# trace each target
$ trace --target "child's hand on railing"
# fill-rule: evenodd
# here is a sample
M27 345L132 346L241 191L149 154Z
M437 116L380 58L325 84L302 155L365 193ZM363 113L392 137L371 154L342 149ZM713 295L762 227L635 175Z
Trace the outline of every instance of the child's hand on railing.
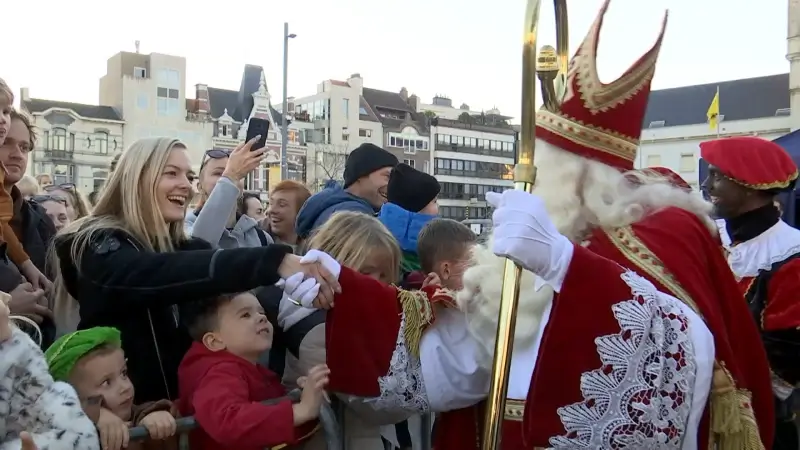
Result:
M117 450L128 447L129 439L129 425L109 410L102 408L100 411L100 416L97 425L100 437L101 446L103 450Z
M299 425L309 421L315 419L319 416L321 406L326 399L325 388L328 383L330 370L325 364L315 366L311 369L306 377L299 377L298 384L302 389L300 402L293 406L295 417L294 424Z
M169 411L156 411L146 415L139 423L138 425L146 428L151 439L156 440L162 440L175 435L177 427L176 420Z

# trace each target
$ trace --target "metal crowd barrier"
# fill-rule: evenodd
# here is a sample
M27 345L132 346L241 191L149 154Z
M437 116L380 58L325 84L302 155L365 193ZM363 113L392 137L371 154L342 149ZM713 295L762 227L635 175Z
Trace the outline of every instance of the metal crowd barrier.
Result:
M343 436L335 414L333 409L329 403L325 402L322 406L320 412L319 420L325 439L328 450L344 450L342 444L343 440ZM179 446L180 450L189 450L189 446L188 433L199 426L193 416L176 419L177 429L179 436ZM135 427L130 429L130 437L131 441L146 441L150 436L145 427ZM277 403L288 397L294 403L299 402L301 393L300 389L295 389L287 394L287 396L283 398L268 400L262 403L269 405Z

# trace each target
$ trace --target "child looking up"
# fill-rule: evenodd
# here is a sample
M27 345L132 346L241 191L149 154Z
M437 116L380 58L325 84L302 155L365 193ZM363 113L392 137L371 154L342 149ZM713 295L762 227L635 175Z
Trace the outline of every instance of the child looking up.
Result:
M311 436L316 430L315 423L324 398L329 372L324 364L315 366L297 383L303 387L300 403L294 405L288 398L268 406L261 401L283 397L286 393L276 374L257 363L258 357L272 346L272 328L255 296L247 292L219 296L183 305L181 315L194 341L179 367L180 411L183 415L194 415L199 427L190 436L191 450L257 450L280 445L294 445Z
M383 205L379 214L379 219L392 234L397 241L403 253L401 262L400 285L406 289L419 289L425 276L422 272L417 252L417 240L422 227L431 220L435 218L438 213L437 197L440 191L440 186L436 178L424 172L419 171L405 164L398 164L391 173L387 188L387 198L388 202Z
M134 388L127 374L127 363L122 349L120 332L116 328L104 327L94 327L65 335L55 341L45 354L51 375L58 381L66 381L75 388L84 408L88 413L97 403L101 407L97 424L103 450L129 448L129 426L143 426L148 430L151 440L156 441L167 439L176 433L176 424L172 411L172 402L165 400L137 405L133 404ZM145 448L163 448L157 442L151 445ZM163 442L166 449L175 444Z

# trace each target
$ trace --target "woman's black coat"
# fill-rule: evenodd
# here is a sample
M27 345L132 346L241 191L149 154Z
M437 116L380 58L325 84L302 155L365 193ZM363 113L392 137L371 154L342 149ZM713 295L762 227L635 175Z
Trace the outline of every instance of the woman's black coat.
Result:
M290 247L277 245L254 248L215 250L199 239L191 239L179 245L177 252L155 253L147 250L130 235L122 231L109 229L96 234L77 265L70 256L71 236L67 235L57 239L55 244L67 290L79 303L80 318L79 329L101 326L115 327L121 331L122 346L128 360L129 375L136 389L135 399L137 403L162 399L176 399L178 395L177 370L180 362L191 343L187 330L179 321L176 305L224 293L242 292L260 286L273 284L279 280L278 269L285 255L292 252Z

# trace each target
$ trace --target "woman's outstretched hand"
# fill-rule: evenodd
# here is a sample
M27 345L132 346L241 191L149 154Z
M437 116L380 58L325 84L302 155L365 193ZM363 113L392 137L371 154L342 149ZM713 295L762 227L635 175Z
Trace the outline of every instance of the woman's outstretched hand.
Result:
M284 258L278 270L280 277L285 280L298 273L303 273L305 279L313 278L319 285L319 292L315 301L314 299L314 307L326 309L329 309L333 304L335 294L341 292L341 287L338 281L338 273L334 275L318 260L307 260L308 256L301 258L297 255L287 254ZM309 254L314 253L313 249Z

